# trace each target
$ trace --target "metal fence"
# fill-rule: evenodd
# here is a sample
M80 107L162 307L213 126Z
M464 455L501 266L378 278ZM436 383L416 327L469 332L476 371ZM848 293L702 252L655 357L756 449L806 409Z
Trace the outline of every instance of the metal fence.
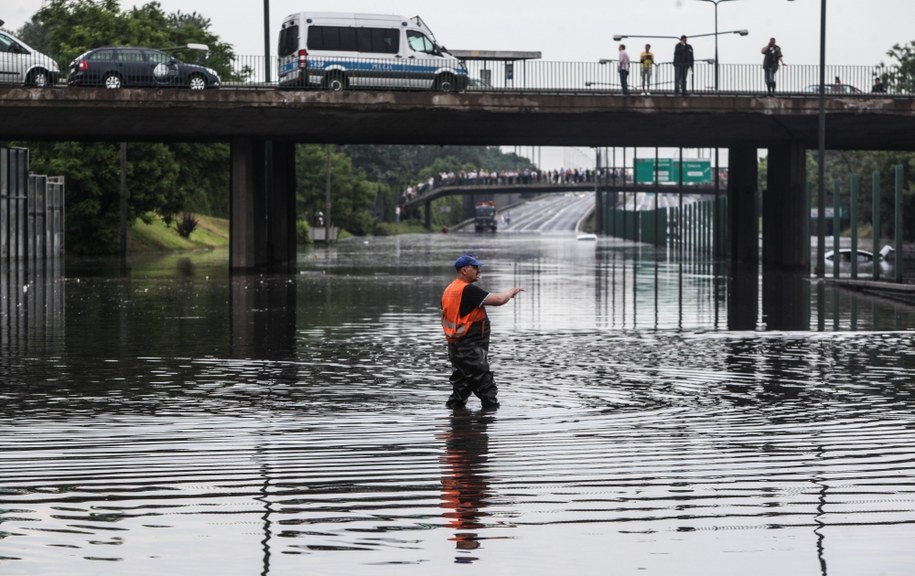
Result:
M466 92L615 93L621 92L617 61L609 60L586 62L557 62L534 60L514 62L467 60L466 65L469 78ZM687 91L704 94L766 94L764 71L760 64L720 64L716 67L714 60L698 60L687 75ZM899 68L881 65L868 66L830 65L826 67L826 93L830 96L870 96L877 77L883 80L887 91L885 95L911 97L914 79L906 76ZM277 87L277 65L275 61L268 69L263 56L236 56L231 74L222 79L223 88L269 89ZM819 67L815 65L783 65L776 74L777 92L783 94L817 94L819 81ZM673 94L675 68L672 62L659 62L652 69L650 91L652 95ZM405 73L392 68L390 60L361 59L361 69L375 69L375 73L405 82L391 82L396 85L406 85ZM639 63L633 63L629 75L630 92L637 95L642 90Z
M64 253L64 178L28 174L29 158L28 149L0 148L0 261L6 263L12 261L38 262L62 257Z

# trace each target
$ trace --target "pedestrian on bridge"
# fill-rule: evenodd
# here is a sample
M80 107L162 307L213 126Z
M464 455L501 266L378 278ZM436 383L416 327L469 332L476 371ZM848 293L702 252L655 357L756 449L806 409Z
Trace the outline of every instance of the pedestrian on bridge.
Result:
M765 80L767 88L767 94L772 95L775 93L776 85L775 75L780 65L784 65L781 48L776 43L776 38L770 38L768 44L762 48L761 53L764 55L763 68L765 72Z
M628 79L630 68L630 58L626 50L626 46L623 44L619 44L619 54L618 71L623 95L629 95Z
M646 43L645 49L640 55L639 64L640 62L641 78L641 93L644 95L650 95L650 88L651 80L654 64L654 56L651 50L651 45Z
M675 48L673 62L675 75L674 90L674 94L680 93L686 97L687 91L686 87L688 72L693 68L694 60L694 55L692 46L688 42L687 35L682 35L678 43Z
M451 378L452 392L445 405L450 408L459 408L464 406L471 393L479 397L484 409L498 408L497 389L488 360L490 337L490 322L484 305L501 306L512 300L523 289L515 287L496 293L490 293L473 284L479 280L480 267L484 264L471 255L461 255L454 263L457 277L444 291L441 301L441 323L447 342L449 358L453 368Z

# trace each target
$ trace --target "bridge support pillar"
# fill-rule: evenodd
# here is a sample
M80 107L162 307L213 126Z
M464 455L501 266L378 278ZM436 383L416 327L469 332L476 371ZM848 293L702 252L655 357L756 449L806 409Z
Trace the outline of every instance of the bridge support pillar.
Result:
M432 231L432 205L431 201L424 203L424 216L425 220L424 224L426 229Z
M803 330L809 328L810 298L808 275L810 264L809 211L806 195L806 152L803 146L795 142L769 148L768 153L768 171L766 189L762 195L763 247L762 251L763 271L763 316L765 324L771 329L784 330Z
M754 264L759 262L759 243L756 194L758 175L758 167L755 147L729 148L728 199L728 254L732 262Z
M268 198L268 223L267 227L268 241L268 265L278 270L291 271L295 269L297 251L295 190L296 186L295 159L295 143L273 141L272 146L272 153L268 155L269 162L268 167L269 189Z
M806 155L804 147L799 143L793 142L768 149L768 166L767 187L763 195L762 209L763 213L763 244L762 257L764 266L775 267L785 271L808 271L810 266L810 253L807 221L810 217L806 200Z
M293 267L295 263L295 198L294 145L284 143L275 145L263 139L251 138L234 138L231 143L230 260L230 268L234 273L266 269L284 269Z
M727 205L727 230L728 236L727 249L730 262L728 310L728 328L734 330L751 330L756 327L758 314L759 276L758 272L759 248L756 201L758 170L756 149L748 147L729 148L728 200Z

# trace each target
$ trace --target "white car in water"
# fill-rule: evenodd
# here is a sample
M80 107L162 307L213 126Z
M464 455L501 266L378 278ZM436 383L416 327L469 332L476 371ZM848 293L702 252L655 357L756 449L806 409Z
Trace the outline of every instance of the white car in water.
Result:
M855 259L859 263L872 263L875 259L872 252L858 248ZM881 262L890 260L895 250L892 246L886 245L877 253L877 260ZM850 263L853 259L853 251L849 248L844 248L839 250L839 261L843 263ZM829 251L824 254L824 258L831 262L835 259L834 251Z
M40 87L50 86L56 84L60 76L59 66L56 61L32 48L5 30L0 29L0 84L21 84ZM0 20L0 27L4 22Z

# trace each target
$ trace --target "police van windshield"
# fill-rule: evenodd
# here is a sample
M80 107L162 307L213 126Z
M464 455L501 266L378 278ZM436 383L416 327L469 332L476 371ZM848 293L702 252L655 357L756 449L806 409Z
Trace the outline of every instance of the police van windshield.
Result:
M428 54L438 54L437 46L425 35L416 31L408 30L407 33L408 42L411 49L416 52L420 52Z

